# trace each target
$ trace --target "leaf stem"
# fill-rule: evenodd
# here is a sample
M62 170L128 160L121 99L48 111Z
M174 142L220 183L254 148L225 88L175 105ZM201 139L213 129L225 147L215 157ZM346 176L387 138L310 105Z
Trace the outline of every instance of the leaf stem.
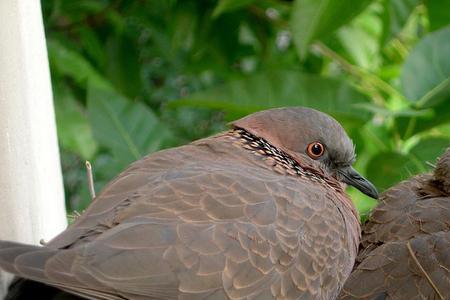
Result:
M354 65L348 62L348 61L321 42L317 42L313 44L313 47L323 55L330 58L342 67L346 71L351 74L362 79L370 84L378 90L382 91L393 97L397 97L401 99L405 99L403 95L393 87L389 84L381 79L377 76L364 69ZM376 103L384 106L386 104L384 103Z

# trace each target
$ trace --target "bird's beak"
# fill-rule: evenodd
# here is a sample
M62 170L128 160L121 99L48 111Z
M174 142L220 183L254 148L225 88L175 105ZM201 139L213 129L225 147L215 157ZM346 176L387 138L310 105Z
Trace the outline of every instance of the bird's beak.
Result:
M350 166L348 167L342 168L338 170L338 172L342 177L341 181L342 180L343 182L356 188L363 193L375 199L379 198L378 197L378 192L375 186L369 181L362 176L354 169Z

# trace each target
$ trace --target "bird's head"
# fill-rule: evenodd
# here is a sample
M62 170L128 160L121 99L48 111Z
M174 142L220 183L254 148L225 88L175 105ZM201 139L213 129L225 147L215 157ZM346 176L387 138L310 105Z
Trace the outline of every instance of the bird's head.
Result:
M355 160L354 145L341 125L334 119L328 115L310 108L295 107L268 110L255 113L233 122L233 126L243 129L256 136L264 139L272 145L299 161L300 165L305 162L311 166L318 166L340 181L353 186L370 197L378 198L378 192L374 185L358 173L352 166Z

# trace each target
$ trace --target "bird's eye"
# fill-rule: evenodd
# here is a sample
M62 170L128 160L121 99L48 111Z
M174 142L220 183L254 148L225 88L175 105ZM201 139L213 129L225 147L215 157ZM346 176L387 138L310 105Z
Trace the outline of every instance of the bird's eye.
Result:
M325 148L322 143L315 141L317 142L310 143L307 147L307 153L311 158L316 159L320 158L324 153L325 152Z

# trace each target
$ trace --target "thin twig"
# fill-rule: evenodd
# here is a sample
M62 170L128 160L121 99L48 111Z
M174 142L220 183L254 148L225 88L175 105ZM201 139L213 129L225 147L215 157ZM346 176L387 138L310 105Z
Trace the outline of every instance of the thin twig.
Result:
M436 164L431 163L433 162L427 161L426 160L425 164L434 169L436 168Z
M73 212L68 214L67 216L68 220L69 218L71 222L75 221L77 218L81 216L81 215L78 211L74 210Z
M414 253L414 252L409 241L407 243L407 247L410 254L414 261L417 265L428 281L439 297L440 299L445 300L443 296L440 292L437 287L432 280L428 274L422 266Z
M392 96L400 97L399 98L404 100L404 96L397 90L388 83L384 81L377 76L362 68L354 65L350 63L338 54L321 42L314 42L313 47L323 55L332 59L338 64L346 71L351 74L364 80L365 80L376 88ZM378 104L384 104L383 102Z
M92 167L89 161L85 161L87 162L85 163L87 176L89 192L91 197L92 202L94 200L96 195L95 192L94 180L93 179Z

